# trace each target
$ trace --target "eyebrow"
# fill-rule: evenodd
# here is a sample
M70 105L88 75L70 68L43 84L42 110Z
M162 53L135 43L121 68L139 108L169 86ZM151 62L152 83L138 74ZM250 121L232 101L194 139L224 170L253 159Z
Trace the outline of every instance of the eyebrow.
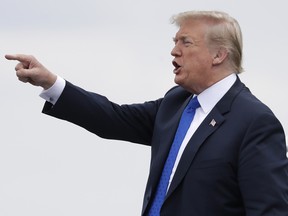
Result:
M178 42L176 41L181 40L183 41L187 39L187 38L191 38L188 36L180 36L177 38L178 37L174 37L172 38L174 42Z
M203 42L205 43L205 40L201 39L197 39L189 35L180 35L179 37L175 36L177 37L173 37L173 40L175 44L180 40L180 41L185 42L185 40L189 39L189 43L190 42L194 44L204 43Z

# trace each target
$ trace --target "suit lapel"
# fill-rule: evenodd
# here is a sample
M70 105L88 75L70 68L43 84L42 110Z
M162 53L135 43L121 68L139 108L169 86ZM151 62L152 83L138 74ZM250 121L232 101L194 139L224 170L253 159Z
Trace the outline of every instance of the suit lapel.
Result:
M170 120L167 124L163 126L162 131L163 132L160 141L158 142L162 144L158 147L162 149L161 150L151 165L151 168L150 173L152 173L155 175L150 176L150 181L148 185L152 186L151 190L153 191L155 190L162 172L163 168L169 152L179 123L182 113L189 101L191 97L189 97L183 104L179 110L177 112ZM177 124L174 123L177 122Z
M225 119L221 113L216 109L214 109L204 120L194 134L188 143L184 151L177 168L176 172L174 176L167 194L166 199L175 190L182 180L187 172L194 158L201 146L204 142L213 132L217 130L224 121Z
M189 101L191 97L189 96L188 96L180 107L179 109L165 125L161 125L161 132L162 132L160 137L159 140L153 141L158 144L158 149L154 150L157 157L153 157L154 159L151 164L150 169L150 175L148 179L143 205L142 214L143 215L147 208L148 204L151 200L152 196L156 189L159 180L166 160L176 132L182 113Z

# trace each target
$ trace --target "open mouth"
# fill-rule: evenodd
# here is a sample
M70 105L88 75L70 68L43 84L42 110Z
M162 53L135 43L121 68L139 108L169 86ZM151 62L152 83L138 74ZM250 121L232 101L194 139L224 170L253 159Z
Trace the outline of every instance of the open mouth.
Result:
M176 75L180 70L181 66L174 60L173 59L172 63L174 67L173 73L174 72Z

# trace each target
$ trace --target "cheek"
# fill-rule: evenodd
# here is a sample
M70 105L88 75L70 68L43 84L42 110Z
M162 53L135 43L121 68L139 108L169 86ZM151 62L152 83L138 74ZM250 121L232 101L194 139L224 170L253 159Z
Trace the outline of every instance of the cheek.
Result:
M186 62L188 63L184 66L186 66L185 69L186 73L193 76L198 75L200 72L201 74L201 68L203 67L201 63L201 62L198 61L198 59L194 59Z
M187 66L185 69L185 73L187 77L190 81L194 81L201 83L206 81L209 77L209 62L205 60L206 61L201 61L201 59L194 59L194 60L189 62L186 66Z
M194 71L194 73L200 73L200 74L210 70L212 65L209 57L205 55L203 55L203 56L195 58L189 62L188 61L188 65L191 71Z

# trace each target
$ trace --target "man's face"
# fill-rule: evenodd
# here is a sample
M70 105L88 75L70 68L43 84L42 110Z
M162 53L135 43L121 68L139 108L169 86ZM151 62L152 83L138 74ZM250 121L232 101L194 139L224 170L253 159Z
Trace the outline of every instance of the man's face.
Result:
M175 83L181 86L188 91L198 94L213 84L211 79L212 75L212 65L213 57L208 48L205 39L205 33L208 26L204 23L200 21L189 20L182 23L179 30L174 38L175 46L171 52L171 55L174 56L173 64L175 68L174 71L175 77L174 79Z

